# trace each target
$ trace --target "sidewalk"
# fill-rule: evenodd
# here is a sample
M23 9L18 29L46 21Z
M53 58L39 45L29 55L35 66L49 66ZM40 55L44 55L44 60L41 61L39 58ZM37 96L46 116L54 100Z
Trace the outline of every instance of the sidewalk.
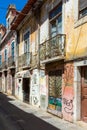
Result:
M61 130L87 130L87 125L85 123L79 122L76 124L71 123L57 117L51 114L46 112L46 111L41 110L41 109L27 104L20 101L16 99L12 96L7 96L10 98L15 100L9 101L9 102L17 107L22 110L28 113L31 113L37 117L38 117L43 120L56 127L60 129Z

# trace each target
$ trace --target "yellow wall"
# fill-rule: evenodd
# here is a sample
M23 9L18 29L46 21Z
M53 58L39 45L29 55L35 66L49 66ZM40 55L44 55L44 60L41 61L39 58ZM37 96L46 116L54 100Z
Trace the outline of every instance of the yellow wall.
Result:
M64 24L66 37L66 60L73 59L79 57L86 56L87 54L87 23L81 24L80 26L76 27L75 26L75 13L74 6L74 2L71 1L73 0L69 0L72 2L68 4L72 4L71 8L69 9L65 8L65 17L64 22L65 20ZM65 6L67 6L68 3L67 2ZM78 24L78 19L77 22Z

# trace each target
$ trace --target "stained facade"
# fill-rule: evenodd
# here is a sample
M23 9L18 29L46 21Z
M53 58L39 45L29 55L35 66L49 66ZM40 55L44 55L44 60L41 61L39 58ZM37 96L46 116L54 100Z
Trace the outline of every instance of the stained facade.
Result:
M16 66L15 62L16 58L16 34L14 30L12 31L10 30L10 26L12 25L10 25L14 18L16 14L16 9L14 5L9 5L6 17L6 20L7 24L6 22L7 31L6 29L2 24L0 32L1 35L0 48L0 57L1 73L1 79L2 77L1 84L2 84L1 87L1 91L14 95L15 95L15 67L16 69L15 65Z
M41 0L43 1L35 0L29 0L20 13L15 15L19 16L11 23L11 30L5 38L1 40L0 57L0 66L1 64L0 73L0 82L1 86L0 90L14 95L21 100L32 105L39 107L46 110L51 113L71 122L74 122L80 120L87 122L87 88L86 90L87 84L87 60L86 56L87 42L87 2L84 0L75 0L77 1L69 0ZM8 60L7 69L3 68L3 64L4 60L6 64ZM12 10L7 12L7 21L9 21L9 15ZM16 57L12 65L8 62L12 61L12 57ZM8 49L6 51L6 45ZM10 26L8 23L8 28ZM9 56L6 55L9 54ZM1 28L2 30L2 25ZM79 105L79 110L78 108Z

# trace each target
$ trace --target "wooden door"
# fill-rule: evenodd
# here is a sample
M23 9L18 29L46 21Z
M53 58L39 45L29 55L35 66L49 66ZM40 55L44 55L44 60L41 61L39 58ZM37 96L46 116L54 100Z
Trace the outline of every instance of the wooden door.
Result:
M81 97L81 109L82 107L81 112L81 116L83 121L87 122L87 67L82 67L82 84Z

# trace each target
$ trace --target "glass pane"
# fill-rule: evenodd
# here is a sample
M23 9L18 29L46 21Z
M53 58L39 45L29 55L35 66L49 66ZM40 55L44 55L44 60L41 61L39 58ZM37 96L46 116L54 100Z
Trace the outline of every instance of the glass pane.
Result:
M5 48L5 61L7 61L7 50Z
M25 42L24 40L24 53L29 52L29 40L28 38Z
M29 37L29 30L24 36L24 40L28 39Z
M14 43L13 41L11 45L12 53L12 57L14 57Z
M24 53L28 52L27 51L27 41L25 41L24 46Z
M56 21L54 21L51 25L51 37L54 37L56 34Z
M80 13L80 17L82 17L86 15L87 15L87 8L84 9L79 12Z
M62 12L62 4L60 4L56 9L50 12L49 18L51 19L57 15L58 14Z
M60 15L57 20L57 33L60 34L62 33L62 15Z

